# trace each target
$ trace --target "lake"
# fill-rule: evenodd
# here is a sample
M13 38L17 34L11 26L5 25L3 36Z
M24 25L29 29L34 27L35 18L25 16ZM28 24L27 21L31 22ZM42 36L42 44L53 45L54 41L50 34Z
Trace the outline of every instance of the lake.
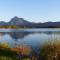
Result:
M48 28L41 28L39 29L0 29L0 43L6 43L10 46L8 47L14 48L12 47L16 47L16 45L25 45L29 47L36 48L42 46L44 43L56 40L60 40L60 29L58 28L59 29L53 28L54 29Z

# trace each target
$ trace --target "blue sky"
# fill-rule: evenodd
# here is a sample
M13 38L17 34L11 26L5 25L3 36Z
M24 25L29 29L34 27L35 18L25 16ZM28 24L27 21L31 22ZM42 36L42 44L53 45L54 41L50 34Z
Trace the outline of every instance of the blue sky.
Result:
M25 19L26 20L33 22L41 22L54 21L60 21L60 0L0 0L0 21L9 21L12 17L17 16Z

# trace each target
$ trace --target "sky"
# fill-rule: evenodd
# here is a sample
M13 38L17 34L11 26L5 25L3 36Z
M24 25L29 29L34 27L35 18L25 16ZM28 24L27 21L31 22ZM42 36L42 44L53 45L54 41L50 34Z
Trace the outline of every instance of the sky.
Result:
M0 21L6 21L7 22L11 20L11 18L15 17L13 16L19 16L17 17L24 18L26 20L33 22L46 22L51 21L49 22L53 21L51 22L60 21L60 0L0 0Z

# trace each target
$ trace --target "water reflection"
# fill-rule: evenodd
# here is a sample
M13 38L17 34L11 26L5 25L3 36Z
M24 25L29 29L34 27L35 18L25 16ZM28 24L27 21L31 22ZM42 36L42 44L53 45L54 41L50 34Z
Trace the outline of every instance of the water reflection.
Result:
M42 30L43 31L33 30L35 31L30 30L26 31L28 30L24 31L19 30L21 31L18 31L14 30L16 31L12 30L14 31L10 30L12 31L8 30L11 32L5 31L7 32L0 32L0 45L6 49L8 46L8 49L11 49L12 51L17 51L21 53L18 53L18 55L20 58L22 53L23 57L22 58L25 56L29 57L29 58L32 57L38 58L35 60L46 60L44 59L37 59L39 58L43 55L40 54L42 54L44 50L41 50L43 46L44 47L46 46L44 45L49 46L48 49L47 51L47 49L44 51L48 52L46 51L50 52L52 50L50 49L53 45L54 47L53 49L52 47L53 51L51 54L52 56L52 54L55 50L54 48L56 47L54 46L58 47L59 45L59 52L60 50L60 40L59 42L60 38L60 31L56 30L55 31L53 30L44 30L46 31ZM40 53L38 52L42 51L42 53ZM5 49L4 53L6 51ZM33 60L32 58L31 60ZM1 45L1 43L2 43L2 44ZM56 43L56 44L55 45L55 43ZM49 44L50 44L51 45L49 45ZM51 47L50 48L50 46L51 46ZM17 49L18 50L16 50L16 49ZM2 52L2 54L3 54L3 53ZM12 55L12 54L11 53L11 55ZM27 55L28 53L28 56ZM46 56L47 56L47 55L46 54ZM55 55L54 54L54 56L55 56ZM59 56L60 58L60 55ZM42 58L43 58L43 57L42 56ZM23 59L21 59L21 60L22 60Z
M32 32L0 32L0 36L6 35L7 34L11 36L11 38L18 39L20 38L21 39L30 34L32 34Z
M17 46L15 45L23 44L27 44L25 45L35 47L40 46L46 42L52 41L55 40L60 40L60 32L56 31L58 32L50 32L52 31L46 32L29 32L25 31L27 32L22 31L24 32L0 32L0 42L3 43L9 43L10 47L12 46L13 47Z
M21 39L25 37L30 34L32 33L26 32L19 32L21 33L17 32L12 33L14 32L9 32L11 33L7 33L10 34L11 37L15 39L19 39L20 38Z

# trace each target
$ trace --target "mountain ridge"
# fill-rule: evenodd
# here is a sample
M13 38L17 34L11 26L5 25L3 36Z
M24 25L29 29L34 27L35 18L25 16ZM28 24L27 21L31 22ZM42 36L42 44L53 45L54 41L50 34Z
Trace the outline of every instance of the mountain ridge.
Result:
M26 27L30 28L28 27L33 28L49 28L60 27L60 22L48 22L40 23L42 22L37 23L31 22L28 21L23 18L20 18L16 16L14 17L8 22L0 21L0 26L17 26L22 27L20 26L25 27Z

